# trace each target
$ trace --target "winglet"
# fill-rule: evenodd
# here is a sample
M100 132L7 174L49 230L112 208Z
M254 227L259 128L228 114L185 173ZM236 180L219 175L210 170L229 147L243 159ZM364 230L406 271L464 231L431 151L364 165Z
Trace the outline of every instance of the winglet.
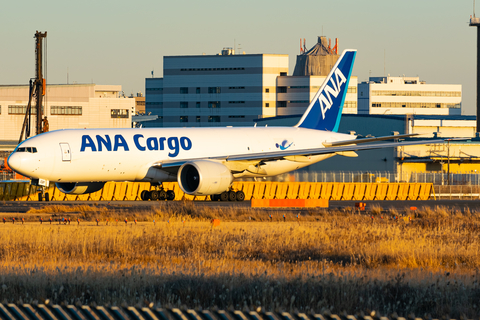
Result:
M296 127L299 127L319 130L338 131L340 120L351 74L356 54L356 50L348 49L343 51L342 55L337 61L312 101Z

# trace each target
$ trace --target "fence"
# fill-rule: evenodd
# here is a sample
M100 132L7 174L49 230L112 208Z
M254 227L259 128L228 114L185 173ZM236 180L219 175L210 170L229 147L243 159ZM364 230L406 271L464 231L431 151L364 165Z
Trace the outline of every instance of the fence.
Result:
M480 185L480 173L475 172L467 173L452 173L448 174L443 172L411 172L397 173L381 171L348 171L324 172L296 171L267 179L267 180L278 181L315 182L368 183L383 182L398 183L402 182L409 183L431 183L435 185Z
M338 320L342 319L357 320L406 320L405 318L397 316L383 317L374 312L370 314L367 312L365 316L358 315L340 315L331 314L327 312L322 314L308 313L268 312L263 310L263 308L257 311L223 310L201 310L169 308L157 308L125 306L78 306L68 305L28 304L0 304L0 315L2 319L15 320L34 320L101 319L134 320L186 320L190 319L203 320L245 320L249 319L258 320L290 320L294 319L313 320ZM422 318L414 317L407 319L423 320Z

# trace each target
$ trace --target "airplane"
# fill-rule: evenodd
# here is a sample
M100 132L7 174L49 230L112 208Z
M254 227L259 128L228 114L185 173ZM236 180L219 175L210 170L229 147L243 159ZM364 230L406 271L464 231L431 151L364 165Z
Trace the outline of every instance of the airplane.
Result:
M410 137L414 134L399 135L362 139L354 135L338 132L344 102L357 50L347 49L339 58L298 123L292 127L256 127L165 128L64 129L43 133L30 138L18 145L8 159L8 166L17 172L31 179L32 184L45 187L52 183L62 192L75 195L95 192L101 190L107 181L125 181L148 182L157 187L152 191L142 191L141 200L173 200L175 196L173 190L163 190L162 182L177 181L182 191L191 195L209 195L212 201L243 201L246 195L240 190L231 190L232 181L239 178L260 178L278 175L305 167L336 155L351 157L357 156L356 151L408 145L443 143L445 140L410 141L379 143L374 142Z

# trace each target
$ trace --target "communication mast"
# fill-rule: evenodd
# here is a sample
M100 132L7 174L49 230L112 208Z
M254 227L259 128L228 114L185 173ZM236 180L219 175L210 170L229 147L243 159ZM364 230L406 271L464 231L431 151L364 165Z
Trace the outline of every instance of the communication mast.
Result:
M43 67L42 63L43 51L43 39L47 37L47 32L41 33L43 32L36 31L35 36L36 41L35 48L36 70L34 79L30 79L29 88L29 99L27 107L20 137L19 144L23 139L24 133L27 139L30 135L31 127L32 99L35 99L36 122L35 129L36 127L35 134L39 134L43 132L43 118L42 101L46 91L46 82L43 76Z

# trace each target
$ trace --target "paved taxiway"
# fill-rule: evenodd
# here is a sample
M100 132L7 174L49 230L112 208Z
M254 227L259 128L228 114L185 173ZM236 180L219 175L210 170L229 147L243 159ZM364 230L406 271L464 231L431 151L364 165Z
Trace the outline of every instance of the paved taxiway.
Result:
M0 213L25 213L32 208L39 208L49 205L64 205L68 206L85 205L92 205L104 207L111 209L134 210L145 209L152 207L164 206L171 202L161 201L66 201L43 202L35 201L5 201L0 203ZM392 208L399 210L407 209L413 206L418 208L425 207L433 208L437 206L442 206L450 209L454 209L463 211L468 208L472 211L480 211L480 200L426 200L424 201L363 201L366 205L367 212L372 205L379 206L385 210ZM250 208L251 204L250 201L236 202L192 201L195 206L219 207L224 208L230 207L241 208ZM337 209L354 208L357 201L330 201L329 206L330 209ZM309 208L271 208L271 210L277 210L300 211L309 210ZM174 203L182 203L180 202L173 202Z

